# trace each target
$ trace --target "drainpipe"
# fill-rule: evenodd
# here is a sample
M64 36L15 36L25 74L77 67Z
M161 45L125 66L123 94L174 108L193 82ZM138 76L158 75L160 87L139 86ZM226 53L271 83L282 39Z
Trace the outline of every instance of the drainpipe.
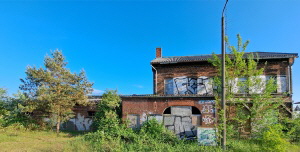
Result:
M291 65L288 66L289 68L288 67L289 71L289 92L291 96L293 94L292 89L292 66Z
M157 93L157 72L156 68L152 65L151 64L152 67L155 71L155 96Z

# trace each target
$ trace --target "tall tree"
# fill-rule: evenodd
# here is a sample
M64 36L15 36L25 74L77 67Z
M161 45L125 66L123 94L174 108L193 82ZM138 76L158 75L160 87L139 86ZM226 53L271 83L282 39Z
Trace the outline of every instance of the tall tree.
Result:
M237 47L231 45L226 37L226 44L229 51L225 58L226 64L226 87L227 115L227 125L233 130L242 130L249 128L251 135L256 134L260 129L273 122L279 114L278 107L282 104L282 100L272 95L277 88L276 77L266 77L264 73L266 64L259 64L259 56L256 54L245 54L245 51L250 41L243 43L240 35L237 35ZM214 83L216 90L217 107L220 109L221 79L221 59L215 54L213 54L213 58L209 61L217 68L218 75L214 79ZM223 115L223 110L220 110L220 115ZM221 124L221 125L220 131L223 129ZM234 115L230 114L234 111Z
M71 109L76 105L74 104L84 105L88 104L86 95L92 92L92 87L93 83L90 83L87 79L84 71L82 70L79 74L70 72L70 70L66 68L67 63L61 51L57 50L51 53L51 56L46 56L44 60L44 68L39 68L28 66L25 72L27 76L25 79L21 79L22 84L20 88L30 99L29 104L34 106L36 111L41 112L55 121L57 134L59 134L60 128L60 124L64 121L71 117L73 113Z

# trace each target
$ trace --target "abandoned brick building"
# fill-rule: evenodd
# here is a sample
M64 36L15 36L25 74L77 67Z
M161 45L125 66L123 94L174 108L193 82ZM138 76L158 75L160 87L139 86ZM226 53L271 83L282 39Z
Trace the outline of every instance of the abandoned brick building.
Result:
M151 65L153 73L153 94L141 95L122 95L122 116L124 120L128 119L130 123L130 127L139 127L142 123L150 118L155 118L162 123L169 129L173 131L178 135L191 136L195 136L196 134L197 127L202 127L213 128L215 123L215 114L213 88L211 81L212 77L216 76L216 70L214 66L208 62L208 59L212 57L212 55L189 56L180 56L166 57L162 56L162 52L161 48L156 48L156 58L151 61ZM291 113L292 109L292 66L296 57L298 57L298 53L283 53L261 52L255 52L259 57L259 62L264 63L268 60L268 63L264 73L263 78L266 79L270 76L276 77L277 91L273 94L278 95L285 96L286 102L283 106L288 113ZM74 129L81 130L88 130L92 122L93 109L77 107L74 109L77 113L77 117L71 120ZM99 100L100 97L91 97L91 100Z

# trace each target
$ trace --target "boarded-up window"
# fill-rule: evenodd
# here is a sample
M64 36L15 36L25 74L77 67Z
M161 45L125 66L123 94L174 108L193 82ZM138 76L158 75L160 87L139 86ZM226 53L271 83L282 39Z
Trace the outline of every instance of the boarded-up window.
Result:
M192 125L195 126L201 126L201 115L194 115L190 116L192 117Z
M197 81L198 85L197 92L198 94L203 95L213 94L212 78L206 77L207 76L202 76L200 77L199 77Z
M127 118L129 121L129 127L132 128L139 128L140 126L140 116L137 114L129 114L128 113Z
M191 116L192 114L192 107L190 106L173 106L175 107L171 107L171 111L173 113L171 113L172 115L181 116Z

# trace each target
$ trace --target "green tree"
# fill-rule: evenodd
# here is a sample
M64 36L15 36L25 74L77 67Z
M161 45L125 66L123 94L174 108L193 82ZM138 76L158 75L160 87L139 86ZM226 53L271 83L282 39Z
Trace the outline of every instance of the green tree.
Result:
M0 124L1 126L4 122L4 117L7 113L8 112L5 107L6 107L6 103L8 99L7 92L5 89L1 88L0 89Z
M0 125L4 126L5 127L14 124L18 124L28 128L33 129L33 121L31 118L30 113L26 113L26 112L29 108L30 107L26 106L26 102L27 98L20 92L19 91L15 94L13 94L13 97L9 97L7 94L5 89L0 88Z
M60 128L60 124L68 119L74 115L72 109L76 104L83 105L88 104L86 95L92 92L92 86L93 84L88 81L85 74L86 73L82 70L79 74L70 72L70 70L66 68L67 63L61 51L57 50L51 53L51 57L47 55L44 60L44 64L45 68L27 67L26 72L27 77L25 79L21 79L22 84L20 88L30 100L29 100L28 104L34 107L34 109L37 113L41 113L45 116L50 117L56 124L56 128L57 134L59 134Z
M106 90L106 91L102 96L101 100L97 105L97 111L95 115L93 124L95 129L100 130L107 132L111 132L113 133L117 131L113 129L117 129L120 123L121 103L121 99L118 95L116 90Z
M228 105L226 110L227 114L227 124L229 128L232 127L231 130L243 130L249 127L251 135L258 133L260 129L265 128L271 123L275 123L279 113L278 109L282 102L279 97L275 98L273 94L277 87L275 79L272 77L266 78L263 76L267 62L264 64L259 64L258 54L245 54L245 51L250 41L243 43L240 35L237 35L237 47L231 45L226 37L226 45L229 51L226 55L226 77L226 100ZM213 82L216 88L215 92L217 108L220 109L221 102L221 69L222 65L221 60L216 54L213 54L213 58L209 61L217 68L218 75L215 77ZM235 115L230 115L229 109L234 107ZM225 111L219 110L219 115L222 115ZM221 132L223 126L219 124ZM223 120L219 119L221 123Z

